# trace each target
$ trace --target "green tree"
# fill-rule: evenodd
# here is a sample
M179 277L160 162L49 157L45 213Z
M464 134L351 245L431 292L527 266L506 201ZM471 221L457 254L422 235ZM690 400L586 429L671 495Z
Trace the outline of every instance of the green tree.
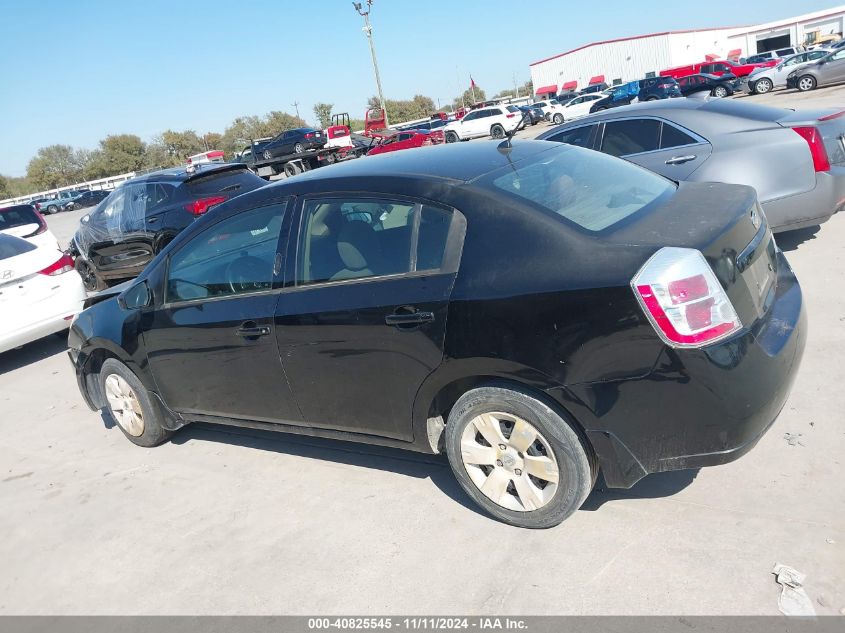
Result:
M180 132L169 130L164 130L153 142L153 144L158 144L163 146L169 159L169 163L174 166L184 163L189 156L205 151L205 143L197 134L194 130L187 130Z
M453 106L454 110L465 106L469 106L475 103L485 101L487 98L485 91L480 87L477 84L474 89L470 87L454 100Z
M412 120L427 118L437 110L434 101L429 97L417 94L411 100L393 100L389 99L385 100L385 106L387 111L388 121L391 125L397 124ZM373 109L378 109L380 105L378 97L374 96L368 100L368 108Z
M240 151L252 140L275 136L285 130L306 126L305 121L297 117L284 112L273 111L263 117L255 116L237 117L226 129L220 139L220 148L230 154Z
M333 106L333 104L318 102L313 107L314 114L321 128L326 129L331 125L331 117Z
M146 163L146 145L138 136L130 134L122 134L120 135L110 135L100 141L98 149L91 152L89 162L84 174L88 178L100 178L138 170L144 167Z
M71 146L65 145L52 145L38 150L36 156L31 159L27 167L27 178L37 187L45 189L73 184L82 178L83 168L78 162L78 157Z
M8 180L6 177L0 174L0 199L10 198L15 196L11 192Z

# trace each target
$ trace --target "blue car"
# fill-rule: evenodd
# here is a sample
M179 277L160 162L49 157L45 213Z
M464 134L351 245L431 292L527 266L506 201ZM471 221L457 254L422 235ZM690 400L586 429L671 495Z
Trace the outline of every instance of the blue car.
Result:
M590 113L596 112L619 106L631 104L635 98L641 101L648 101L683 96L678 83L673 77L652 77L615 86L607 97L597 100L590 109Z

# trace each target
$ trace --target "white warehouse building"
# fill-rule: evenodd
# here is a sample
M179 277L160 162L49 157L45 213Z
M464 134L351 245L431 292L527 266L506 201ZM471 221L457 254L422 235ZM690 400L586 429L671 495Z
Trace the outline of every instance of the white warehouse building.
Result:
M659 74L664 69L717 59L734 59L789 46L803 46L840 38L843 33L845 17L845 5L769 23L744 27L725 27L697 30L671 31L615 39L588 44L530 64L531 78L537 95L554 94L602 82L612 85Z

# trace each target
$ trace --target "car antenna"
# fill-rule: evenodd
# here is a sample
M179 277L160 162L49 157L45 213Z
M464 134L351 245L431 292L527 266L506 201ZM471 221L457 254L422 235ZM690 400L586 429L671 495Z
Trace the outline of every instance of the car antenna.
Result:
M529 114L527 110L525 111L519 110L522 112L522 116L520 120L514 128L509 132L505 132L506 139L499 144L497 149L501 152L509 152L512 148L511 140L515 133L522 123L525 118L525 116Z

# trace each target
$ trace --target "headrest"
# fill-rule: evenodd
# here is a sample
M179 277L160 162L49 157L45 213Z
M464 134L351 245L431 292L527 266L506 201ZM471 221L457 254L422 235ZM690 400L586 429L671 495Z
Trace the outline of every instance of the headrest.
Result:
M341 229L338 241L338 253L346 268L353 271L371 267L379 249L378 237L370 225L362 221L353 221L348 223Z

